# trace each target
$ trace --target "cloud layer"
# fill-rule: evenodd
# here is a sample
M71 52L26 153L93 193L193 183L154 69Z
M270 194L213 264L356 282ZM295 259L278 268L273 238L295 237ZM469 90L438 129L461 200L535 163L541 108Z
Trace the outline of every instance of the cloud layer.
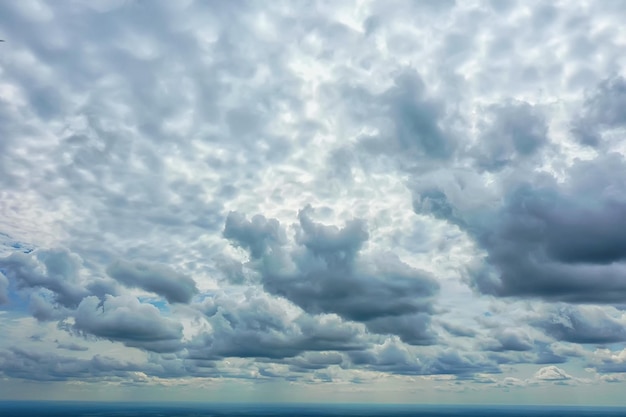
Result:
M139 0L52 4L34 0L0 4L0 145L0 332L0 392L32 380L65 387L86 383L90 398L98 398L100 387L150 387L154 399L161 387L211 387L255 399L269 386L291 398L299 392L342 400L414 401L415 389L425 398L500 401L502 394L547 389L555 395L606 391L606 402L623 403L609 383L626 380L626 237L626 147L626 62L623 57L625 8L617 1L568 3L469 1L270 2L144 2Z

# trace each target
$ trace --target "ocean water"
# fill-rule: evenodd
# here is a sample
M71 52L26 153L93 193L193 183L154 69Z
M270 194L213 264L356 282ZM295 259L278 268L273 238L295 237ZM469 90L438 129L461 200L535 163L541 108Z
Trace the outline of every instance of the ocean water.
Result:
M471 417L604 417L626 416L626 408L595 407L491 406L440 406L344 404L321 405L317 404L280 405L258 404L167 404L60 402L0 402L0 417L137 417L141 416L154 417L411 417L454 417L458 416Z

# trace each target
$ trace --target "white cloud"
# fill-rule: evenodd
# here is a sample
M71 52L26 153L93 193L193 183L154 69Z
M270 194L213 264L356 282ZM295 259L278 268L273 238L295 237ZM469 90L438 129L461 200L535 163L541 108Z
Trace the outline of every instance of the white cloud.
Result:
M553 365L541 368L535 373L534 378L539 380L548 381L563 381L572 379L572 377L563 370Z

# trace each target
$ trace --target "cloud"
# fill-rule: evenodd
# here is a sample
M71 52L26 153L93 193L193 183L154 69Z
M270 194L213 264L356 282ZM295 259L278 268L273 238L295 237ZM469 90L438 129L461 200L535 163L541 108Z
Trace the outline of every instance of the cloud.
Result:
M426 374L438 374L451 375L470 376L480 372L485 373L497 373L501 372L496 363L483 354L470 352L464 352L452 349L445 349L435 357L427 370Z
M495 351L518 351L520 352L532 350L534 347L532 339L523 331L509 329L504 330L500 330L494 333L495 343L488 348Z
M7 291L8 291L9 282L7 278L4 274L0 273L0 304L6 303L8 300L8 295Z
M415 208L418 213L427 213L456 225L467 232L487 253L485 266L470 270L471 281L481 292L502 296L526 296L574 302L595 302L606 303L619 302L626 286L620 277L623 273L626 244L618 231L623 218L626 184L612 173L626 169L624 158L617 154L607 154L592 160L575 162L569 170L567 180L561 183L549 176L540 176L533 181L515 180L501 202L491 209L485 206L481 209L464 207L460 199L465 197L466 192L455 195L454 188L448 186L450 191L424 186L416 191Z
M445 322L441 323L442 327L449 333L455 336L460 337L472 337L476 335L476 331L470 328L463 327L452 323Z
M365 367L371 370L402 375L454 375L464 378L470 378L479 373L497 373L501 372L496 362L483 353L463 351L447 347L440 347L431 351L417 353L412 346L403 345L398 338L393 338L366 350L347 353L354 367Z
M626 127L626 117L622 110L626 104L626 81L621 75L603 80L585 99L581 113L573 123L572 131L576 139L581 143L588 146L597 147L604 144L603 135L607 130Z
M72 351L81 352L89 350L89 348L85 346L74 343L57 343L57 348Z
M556 339L573 343L590 344L601 344L622 342L626 341L626 317L617 318L607 313L607 309L595 306L572 306L566 305L557 308L537 321L535 325Z
M616 350L618 351L612 351L608 349L597 349L591 359L591 365L600 372L605 373L619 373L626 372L626 349Z
M387 99L389 103L389 116L394 125L393 137L397 140L401 151L413 152L417 150L419 154L436 159L449 158L454 150L455 144L454 138L442 128L441 123L444 109L441 108L441 104L425 95L425 86L419 76L414 73L406 73L398 76L395 80L395 86L387 92Z
M388 154L401 157L418 158L424 161L431 159L444 161L452 157L457 147L457 139L454 132L448 126L448 120L453 116L448 114L445 104L430 93L428 88L418 72L408 69L403 69L394 74L393 86L378 94L368 91L367 87L342 87L341 95L351 98L344 103L348 106L345 110L347 114L354 122L366 126L377 134L361 135L358 147L375 155Z
M404 263L391 253L372 254L365 259L358 254L369 236L362 221L357 219L348 221L343 228L316 223L310 218L313 208L307 207L298 213L299 227L296 234L296 249L292 251L279 245L262 258L256 269L260 276L264 287L269 293L286 298L310 314L334 313L346 319L365 323L369 330L376 333L391 333L400 335L405 341L415 344L429 344L435 339L429 328L432 298L436 293L438 286L434 278L424 271L417 270ZM250 248L262 246L258 241L265 241L264 234L255 234L257 240L244 245ZM235 234L232 239L241 246L242 236L252 236ZM267 223L260 216L257 223ZM273 229L280 227L275 219ZM252 224L242 219L241 224Z
M539 380L546 381L567 381L573 378L563 370L555 366L548 366L539 369L534 375L534 378Z
M549 376L567 369L573 386L584 367L613 374L623 369L624 318L622 312L626 291L626 188L623 138L625 93L623 50L624 7L619 2L557 3L364 0L354 4L335 2L152 2L130 1L88 3L1 2L0 118L0 397L20 379L50 381L40 392L74 394L61 388L65 380L96 396L104 387L125 383L124 394L133 395L136 385L172 384L164 393L179 394L174 385L188 383L187 392L232 393L251 401L266 392L293 394L304 386L308 398L349 395L352 400L413 400L454 391L474 401L504 401L502 390L554 388Z
M75 307L89 293L81 285L79 275L80 259L66 251L60 250L52 250L50 251L38 251L27 254L16 252L8 256L0 259L0 267L4 271L4 275L15 281L20 288L44 288L53 292L55 301L62 306L71 308Z
M538 152L541 147L548 143L548 129L543 112L525 102L513 101L509 103L494 105L487 109L485 119L480 128L481 132L474 150L476 162L480 168L490 171L501 169L519 160L531 157Z
M74 357L57 355L48 353L30 352L18 348L0 352L0 368L3 374L10 377L38 381L65 381L74 380L78 378L95 381L109 377L124 378L128 376L128 372L138 370L137 366L130 363L126 363L104 356L96 355L89 359L78 359Z
M107 268L107 273L113 278L124 285L130 287L137 287L155 293L164 297L171 303L188 303L194 295L198 293L196 285L192 278L177 273L172 269L165 265L153 264L137 261L132 262L121 260L114 263Z
M256 215L249 222L242 213L230 212L227 217L224 228L224 237L236 243L245 249L249 250L252 258L260 258L270 246L278 244L282 241L279 222L275 219L267 219L261 215Z
M308 351L341 351L362 349L367 343L361 327L353 323L345 322L333 315L319 316L312 317L275 300L263 293L257 294L248 291L239 301L234 297L219 296L209 299L202 307L212 331L200 333L189 345L187 359L215 359L227 357L257 357L277 359L293 357Z
M117 297L108 296L102 301L91 295L83 300L76 311L74 328L81 332L114 341L120 341L128 346L137 347L158 352L169 352L181 349L182 325L177 321L162 316L157 308L150 304L142 304L135 298L124 296Z
M324 369L332 365L341 365L345 359L339 352L306 352L306 353L293 359L289 363L290 370L297 372L307 372L314 370Z

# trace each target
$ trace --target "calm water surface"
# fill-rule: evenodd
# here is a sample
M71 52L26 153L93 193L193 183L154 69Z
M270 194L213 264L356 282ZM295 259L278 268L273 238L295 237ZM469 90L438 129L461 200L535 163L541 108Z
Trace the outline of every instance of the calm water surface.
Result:
M626 416L626 408L558 407L458 406L372 405L288 405L216 404L157 404L116 403L38 402L0 402L0 417L33 417L37 416L64 417L134 417L142 416L153 417L326 417L451 417L459 416L470 417L592 417L607 417Z

